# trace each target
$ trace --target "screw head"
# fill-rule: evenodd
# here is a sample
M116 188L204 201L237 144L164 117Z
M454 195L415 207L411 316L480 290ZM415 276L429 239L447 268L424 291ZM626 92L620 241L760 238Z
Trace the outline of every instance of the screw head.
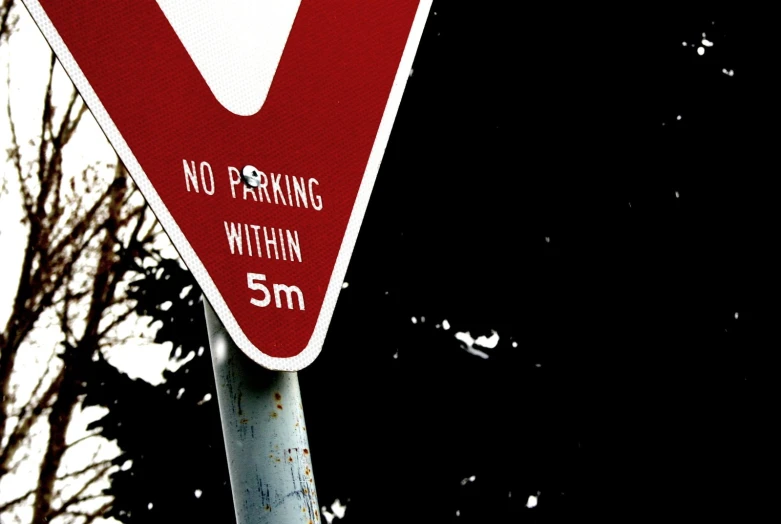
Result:
M242 169L241 176L244 183L249 187L254 188L259 186L260 178L259 171L254 166L248 165Z

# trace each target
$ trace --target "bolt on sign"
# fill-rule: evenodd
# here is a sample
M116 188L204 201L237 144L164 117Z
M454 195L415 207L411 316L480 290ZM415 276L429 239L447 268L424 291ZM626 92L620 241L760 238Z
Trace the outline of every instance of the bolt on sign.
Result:
M33 17L235 343L257 363L272 370L296 371L310 364L320 352L430 7L432 0L394 0L347 2L340 0L267 0L259 3L240 0L68 0L22 0Z

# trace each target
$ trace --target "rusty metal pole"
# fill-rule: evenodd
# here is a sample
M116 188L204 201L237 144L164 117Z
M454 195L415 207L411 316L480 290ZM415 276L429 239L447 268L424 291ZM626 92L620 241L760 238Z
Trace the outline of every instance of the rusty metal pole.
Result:
M211 351L237 524L321 524L297 373L268 370L254 362L236 346L206 299L204 298L206 320Z

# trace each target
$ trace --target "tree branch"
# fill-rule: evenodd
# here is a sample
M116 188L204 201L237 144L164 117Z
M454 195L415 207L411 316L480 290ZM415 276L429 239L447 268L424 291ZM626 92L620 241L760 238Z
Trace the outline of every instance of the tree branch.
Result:
M3 0L0 4L0 44L8 39L15 25L15 20L10 17L11 10L14 5L14 0Z
M33 197L30 193L24 182L24 171L21 164L21 151L16 130L15 122L12 116L12 112L10 98L10 93L6 100L6 111L8 118L11 146L7 151L8 156L11 161L20 184L20 189L22 193L22 203L26 216L28 220L33 216ZM11 92L10 74L6 82L9 93Z
M103 473L113 465L113 459L107 459L98 462L92 463L79 470L71 472L61 476L57 476L57 480L60 480L77 476L97 468L104 468L101 474ZM92 437L97 435L89 435ZM69 448L73 446L71 445ZM78 440L81 441L82 439Z
M134 312L131 308L115 316L98 334L101 339L106 337L107 333L109 333L112 329L120 324L132 315Z
M61 504L60 507L49 512L48 521L52 520L63 513L72 505L99 497L104 497L107 495L99 494L83 496L84 492L97 481L101 479L106 472L111 467L110 463L97 468L98 470L95 475L85 482L77 492Z
M117 284L128 268L114 250L119 226L122 220L121 205L127 186L124 169L118 164L115 170L115 177L109 190L111 194L109 199L108 218L101 227L104 231L100 244L96 272L92 275L93 289L86 314L83 335L76 346L67 346L63 356L65 377L56 400L49 415L49 440L42 464L35 497L33 518L30 524L45 524L50 518L53 511L51 505L56 473L61 463L66 446L65 441L65 432L71 420L74 408L78 400L78 390L86 362L100 345L100 337L99 326L104 312L113 298Z
M64 377L62 369L57 377L53 380L42 396L36 401L34 401L34 407L27 403L20 415L19 420L10 434L6 445L0 454L0 478L4 475L9 472L10 463L23 440L39 417L48 406L57 392ZM39 382L41 383L47 373L43 373Z
M78 444L89 439L100 436L100 433L96 432L84 436L68 444L68 449L70 449L74 447ZM87 467L91 467L95 464L91 464L91 465Z
M95 511L90 515L85 515L87 518L83 524L92 524L96 519L101 517L112 507L113 501L109 501Z
M35 489L31 489L31 490L24 494L0 505L0 515L6 511L13 506L22 502L35 493Z
M81 517L85 517L83 524L90 524L98 518L102 517L106 512L112 506L113 502L112 501L108 501L99 508L91 513L75 511L66 512L65 514Z

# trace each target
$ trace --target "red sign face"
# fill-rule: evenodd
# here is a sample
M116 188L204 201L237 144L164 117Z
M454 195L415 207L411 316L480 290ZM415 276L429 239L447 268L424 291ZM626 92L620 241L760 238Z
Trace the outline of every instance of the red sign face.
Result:
M167 1L24 0L27 7L119 155L236 344L255 361L270 369L294 371L309 365L320 352L430 6L431 0L385 0L381 2L346 2L339 0L301 0L299 7L284 14L289 33L277 36L278 62L260 70L268 86L248 104L231 104L242 96L229 89L251 91L256 84L229 80L238 68L226 68L224 75L204 75L204 60L220 65L219 58L209 57L208 38L203 56L186 37L188 19L174 19ZM233 34L220 27L215 38ZM189 35L198 35L201 28L189 26ZM217 21L221 2L213 2Z

